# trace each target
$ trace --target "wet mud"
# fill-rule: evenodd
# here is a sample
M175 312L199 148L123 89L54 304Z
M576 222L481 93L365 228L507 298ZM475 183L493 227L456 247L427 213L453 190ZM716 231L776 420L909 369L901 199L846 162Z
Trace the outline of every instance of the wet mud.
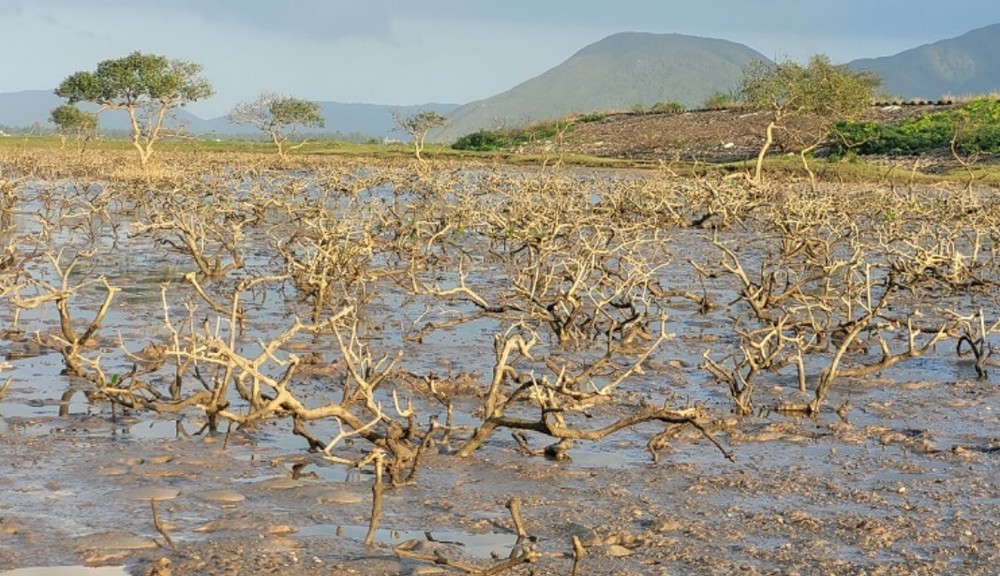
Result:
M884 379L837 391L851 406L842 416L825 413L814 419L770 415L732 423L721 436L737 455L731 464L694 432L680 432L655 464L641 448L657 430L638 429L571 451L571 460L558 462L522 456L513 440L499 439L468 461L455 459L444 445L426 462L416 485L387 492L384 517L372 548L362 544L370 515L372 475L334 465L306 452L281 450L262 435L192 434L195 423L140 418L114 423L103 408L80 406L59 418L54 399L23 405L16 390L5 399L0 510L0 566L120 565L136 575L150 572L163 557L171 560L175 574L265 574L280 569L306 574L430 574L439 569L428 563L398 558L392 548L410 539L429 554L438 553L484 567L510 555L518 540L505 503L518 496L531 543L540 553L535 573L566 574L572 563L572 536L578 537L588 551L580 561L584 573L654 574L743 572L748 574L827 573L991 573L1000 555L997 416L1000 394L991 382L921 380L900 382ZM155 529L150 501L154 500L174 547Z
M4 332L0 409L0 576L22 576L27 568L51 575L58 566L77 575L435 574L486 573L530 549L533 561L501 573L548 575L585 574L995 574L1000 562L1000 390L995 378L977 381L971 358L956 356L953 345L865 377L837 379L820 411L809 417L778 412L773 407L810 402L786 371L760 380L752 414L735 417L729 392L699 367L707 350L736 342L725 308L709 313L686 301L666 304L668 341L608 400L566 416L571 425L595 427L661 403L697 406L705 412L705 433L687 425L638 424L594 442L576 442L556 459L525 454L551 438L519 440L500 430L466 459L455 454L482 418L481 397L493 366L493 338L502 322L488 317L404 339L401 332L476 311L467 301L433 309L385 281L366 309L374 327L369 339L382 350L403 351L394 395L378 397L386 406L411 404L421 418L443 423L449 416L427 387L454 400L453 429L430 442L412 484L384 490L383 512L371 546L364 544L372 515L373 469L336 463L295 435L286 417L211 430L204 412L195 407L172 414L125 410L95 393L93 383L66 373L63 356L32 336L56 331L52 309L23 309L16 329ZM183 279L191 264L123 228L101 232L100 262L90 269L106 275L122 291L86 356L102 355L110 378L149 364L164 390L171 375L156 372L158 346L165 346L164 306L183 318L181 298L199 302L198 315L212 315ZM336 393L343 370L329 340L299 339L285 347L302 359L295 386L302 399L320 403ZM241 351L273 337L292 315L308 315L284 287L249 297ZM679 256L662 272L664 285L697 287L700 279L682 260L701 257L713 230L677 230L670 247ZM371 446L351 437L335 451L339 458L361 460ZM80 292L73 309L93 312L105 295L98 289ZM711 289L712 299L725 305L739 292L730 285ZM338 422L314 422L311 430L325 439L336 434ZM520 537L509 506L517 499L526 536ZM267 264L274 255L247 250L247 260ZM551 345L545 352L558 359L577 353ZM38 235L30 217L20 223L22 234ZM491 276L469 278L488 287Z

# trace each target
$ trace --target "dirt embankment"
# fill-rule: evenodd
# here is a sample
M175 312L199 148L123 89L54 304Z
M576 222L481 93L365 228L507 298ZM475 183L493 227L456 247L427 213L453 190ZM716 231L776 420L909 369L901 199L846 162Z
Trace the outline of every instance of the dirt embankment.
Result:
M763 144L766 126L771 114L737 109L691 111L680 113L630 113L612 114L599 121L576 124L558 143L549 142L538 146L558 146L560 151L602 157L648 161L668 161L733 162L755 157ZM813 143L816 137L807 128L808 120L800 118L791 120L787 123L788 130L776 130L773 153L792 152L801 148L804 142ZM863 118L888 122L899 122L906 118L944 108L936 105L873 106Z

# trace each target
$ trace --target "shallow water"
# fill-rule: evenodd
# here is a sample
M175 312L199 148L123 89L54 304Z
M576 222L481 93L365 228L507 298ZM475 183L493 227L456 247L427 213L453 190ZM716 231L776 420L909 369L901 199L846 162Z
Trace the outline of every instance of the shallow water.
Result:
M475 534L459 531L435 531L378 529L373 539L380 544L394 547L408 541L429 542L457 546L462 555L470 558L487 559L492 556L507 557L517 542L517 535L497 533ZM320 524L305 528L298 533L298 537L311 538L349 538L357 542L364 542L369 527L360 525L350 526Z
M116 567L112 566L102 567L62 566L43 566L45 567L23 568L8 571L0 572L0 576L128 576L128 573L124 567Z
M455 427L451 443L433 445L413 485L386 491L383 516L372 550L361 545L371 512L372 471L334 463L307 449L286 418L269 420L247 429L207 431L203 412L195 408L177 414L127 413L92 395L92 383L63 374L63 357L34 339L58 328L52 305L24 311L0 344L7 362L0 379L12 378L0 408L0 566L126 564L142 569L167 554L183 561L234 541L292 573L361 558L398 562L390 550L409 539L450 556L482 561L509 556L517 541L505 503L518 496L527 528L551 573L568 573L572 535L584 541L593 573L711 572L739 567L748 574L781 571L855 573L867 567L925 565L932 571L964 564L973 574L1000 557L998 430L1000 391L993 381L976 382L969 362L947 347L869 377L836 382L820 415L808 419L771 411L781 401L808 402L789 371L764 375L755 394L757 413L734 419L728 390L698 367L707 351L720 358L738 344L730 317L736 293L733 283L713 283L709 292L720 308L706 313L683 299L663 304L671 339L606 403L566 417L571 424L593 430L645 405L702 406L714 437L736 455L730 463L701 433L688 426L672 431L654 464L645 445L665 428L649 422L594 442L576 441L564 461L525 456L508 432L498 432L468 460L453 454L480 421L481 394L491 378L494 334L506 328L505 320L489 316L446 328L445 322L477 313L475 305L411 293L383 278L366 308L360 339L378 356L403 351L399 369L454 386ZM104 233L78 272L80 279L105 274L121 291L87 357L98 358L107 375L126 376L136 362L129 355L170 338L165 312L178 327L189 315L228 335L229 326L182 280L192 263L147 235L131 236L123 222L115 233ZM297 315L308 315L292 286L285 282L243 296L247 330L235 340L239 352L252 357ZM343 370L332 337L296 337L275 354L320 358L292 384L302 401L317 406L339 395ZM680 230L670 241L676 262L661 271L664 286L701 290L685 259L716 260L704 230ZM446 414L420 381L392 380L374 399L386 406L411 402L422 423ZM546 339L534 351L574 366L592 360L603 351L562 349ZM74 318L85 323L103 298L104 290L93 285L73 296ZM256 245L247 251L252 270L275 272L274 255ZM361 460L371 447L356 437L337 446L336 457ZM53 238L54 246L86 243L82 230L69 226ZM499 289L497 279L480 269L467 280L485 293ZM39 258L28 266L34 276L52 283L59 278L49 263ZM426 280L444 288L456 286L455 270L428 271ZM307 424L319 438L332 438L339 423L326 420ZM172 375L169 365L148 375L151 385L165 389ZM38 235L38 219L20 215L17 234ZM177 551L172 551L153 521L153 499ZM536 418L537 407L526 401L511 408L510 415ZM379 202L400 200L386 187L371 192ZM541 449L552 439L528 434L532 449ZM246 410L246 403L231 391L232 411ZM524 363L539 374L547 374L543 362ZM428 324L440 326L415 339L413 335ZM278 376L281 366L270 362L265 371ZM813 376L823 367L817 361L806 366ZM0 311L11 322L9 300Z

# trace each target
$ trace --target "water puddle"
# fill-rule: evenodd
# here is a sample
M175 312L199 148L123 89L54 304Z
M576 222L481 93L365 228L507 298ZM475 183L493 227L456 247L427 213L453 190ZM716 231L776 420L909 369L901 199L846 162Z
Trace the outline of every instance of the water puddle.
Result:
M0 576L129 576L128 571L123 567L118 566L96 567L68 566L63 566L59 567L38 567L22 568L8 571L0 572Z
M418 483L387 496L384 523L410 530L378 529L375 540L387 548L417 541L423 549L446 547L448 557L506 558L518 543L508 526L503 504L518 496L549 573L569 573L570 534L587 538L586 573L611 573L601 558L613 553L617 573L645 573L653 562L672 572L723 572L735 565L770 573L787 566L789 550L799 550L799 572L861 573L876 563L887 571L905 571L917 557L935 562L918 570L938 574L971 557L973 568L991 562L996 531L996 414L1000 393L993 381L977 382L967 358L954 358L954 345L867 378L837 378L823 411L812 418L790 418L772 411L781 401L804 401L794 370L763 374L754 399L755 415L733 416L729 388L700 367L707 353L720 363L741 344L732 320L747 311L736 304L707 311L687 299L659 298L670 338L606 401L566 416L569 425L596 431L644 406L702 406L707 429L734 457L732 464L694 427L644 423L595 442L575 441L564 462L525 456L507 430L498 430L475 455L461 460L454 453L484 419L483 401L495 366L494 334L505 332L516 315L478 317L479 309L463 298L435 298L381 272L372 276L357 328L358 354L403 358L371 398L386 418L373 429L386 434L389 419L426 431L433 421L451 424L450 441L431 446L421 462ZM219 573L242 573L239 564L276 543L330 566L345 560L371 562L363 546L370 509L373 465L357 468L326 460L295 432L287 412L242 426L207 430L205 409L194 404L177 413L113 409L91 381L66 374L66 362L51 344L62 329L54 304L15 311L8 296L1 300L0 385L11 377L0 404L0 565L11 567L40 562L67 565L0 571L0 576L122 576L125 567L83 567L88 550L121 552L113 561L133 563L158 554L158 522L193 555L220 553L229 537L245 545ZM225 376L206 359L198 373L174 365L185 354L201 355L202 324L215 335L229 335L228 314L214 312L183 278L194 263L161 242L172 234L128 234L158 203L114 213L115 230L94 228L94 254L82 258L73 277L72 319L82 327L104 300L104 290L90 281L104 274L120 291L94 340L80 353L112 379L135 386L134 393L164 399L179 372L186 395ZM283 359L295 353L301 361L289 386L303 406L318 410L349 392L343 353L332 334L300 333L280 345L262 366L269 378L286 374ZM733 230L681 229L663 250L677 252L677 261L655 269L662 286L704 290L716 305L737 301L734 281L704 279L679 258L714 264L721 257L711 238L739 244L747 269L761 267L763 238ZM252 359L297 317L313 312L294 281L267 283L240 296L244 325L233 342L239 353ZM203 283L224 306L240 277L286 273L271 241L306 221L283 208L262 210L259 223L246 225L245 270ZM563 371L584 373L579 390L609 383L620 367L591 370L611 346L560 347L543 334L542 342L515 362L518 373L552 381ZM489 300L507 298L509 285L493 269L506 263L470 229L460 240L469 256L466 282ZM324 182L310 193L338 214L356 215L391 204L397 214L406 214L423 195L400 196L390 187L367 188L362 195L328 196ZM332 417L305 421L303 430L322 443L337 438L329 453L346 461L362 461L371 451L370 441L345 432L345 423ZM421 282L446 290L461 286L459 272L444 259L425 270L408 269L380 247L372 269L418 275ZM75 194L67 194L47 248L75 254L89 223L73 213ZM58 286L60 276L46 258L27 258L37 243L23 242L25 276ZM510 406L507 416L535 421L540 397L525 397ZM233 185L239 197L260 186L279 186L282 207L295 202L277 183L249 181ZM159 368L157 352L177 337L193 351L169 355ZM41 236L44 221L33 216L20 222L16 235ZM249 414L247 402L230 386L230 413ZM657 463L644 448L653 436L666 431ZM539 449L555 440L528 430L529 447ZM272 553L272 571L287 570L286 555ZM42 199L21 205L23 214L42 213ZM806 364L811 389L823 365ZM44 290L23 289L21 298L42 297ZM406 566L387 566L378 573L406 573ZM983 292L984 307L996 304L996 294ZM483 202L503 199L483 187ZM287 174L280 182L294 184L303 174ZM954 301L954 310L968 310L968 302ZM617 351L610 363L628 364ZM801 549L803 537L818 545Z
M623 469L635 466L641 466L649 463L650 457L648 453L641 451L641 447L616 445L608 447L604 446L592 446L582 445L570 451L568 456L571 464L584 469L597 468Z
M517 536L513 534L490 533L478 534L449 530L441 531L405 530L377 529L375 538L376 542L394 547L411 540L456 546L460 548L463 556L475 558L507 557L517 543ZM369 527L358 525L347 525L320 524L313 526L305 527L297 534L304 537L344 537L363 542Z

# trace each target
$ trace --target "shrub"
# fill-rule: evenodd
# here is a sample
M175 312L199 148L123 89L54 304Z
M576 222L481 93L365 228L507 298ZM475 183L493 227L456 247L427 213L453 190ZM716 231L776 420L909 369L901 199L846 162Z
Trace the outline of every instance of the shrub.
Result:
M489 130L482 130L465 135L452 144L452 148L458 150L483 151L489 151L511 147L511 142L509 138L497 132Z
M712 110L730 108L737 104L736 98L731 93L717 90L704 101L702 108Z
M568 119L557 120L530 125L526 127L515 129L510 132L510 138L514 146L519 145L542 141L549 140L566 131L572 126L574 122Z
M685 111L686 107L678 101L663 101L652 106L651 111L655 113L680 113Z
M862 155L911 155L950 147L953 137L956 141L956 148L963 153L992 153L1000 151L1000 100L985 98L972 101L962 107L920 115L896 124L888 124L872 121L839 123L835 126L834 138L839 153L853 152Z
M553 121L543 122L501 132L483 130L465 135L452 144L452 148L457 150L488 151L503 149L508 149L527 144L549 140L564 133L576 123L584 120L561 119ZM595 121L607 117L602 114L595 113L588 116L586 121Z
M593 112L586 114L582 115L576 118L576 121L580 123L586 123L597 122L606 119L608 116L608 114L603 112Z

